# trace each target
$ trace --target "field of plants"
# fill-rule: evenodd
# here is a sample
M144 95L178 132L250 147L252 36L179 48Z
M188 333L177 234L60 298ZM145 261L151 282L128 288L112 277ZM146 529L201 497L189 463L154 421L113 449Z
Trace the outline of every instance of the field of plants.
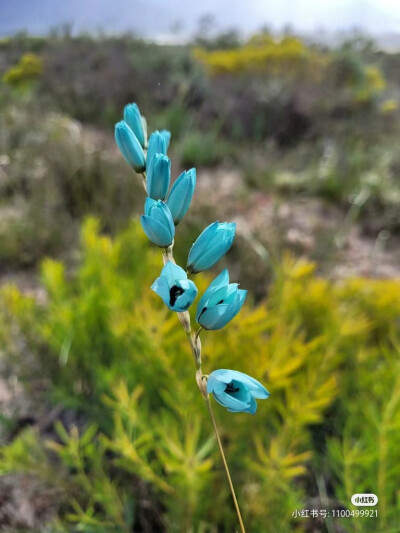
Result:
M240 530L205 403L196 384L192 353L178 319L149 288L162 269L162 252L147 240L139 221L145 198L141 177L126 164L114 141L114 124L122 119L124 105L137 101L150 129L171 131L172 179L195 166L198 180L190 210L176 230L175 260L184 266L190 246L205 227L215 220L238 223L232 250L210 271L194 276L200 295L224 267L249 295L238 317L221 330L202 332L203 370L225 368L243 371L265 384L272 397L259 403L257 414L231 413L212 402L247 533L395 533L400 527L400 54L380 51L370 39L357 35L332 49L289 34L278 37L263 32L243 42L233 31L213 38L198 37L188 45L156 45L128 35L117 37L72 36L66 31L39 38L21 34L0 41L0 531L60 533L229 533ZM380 498L374 517L356 514L351 495L371 492Z

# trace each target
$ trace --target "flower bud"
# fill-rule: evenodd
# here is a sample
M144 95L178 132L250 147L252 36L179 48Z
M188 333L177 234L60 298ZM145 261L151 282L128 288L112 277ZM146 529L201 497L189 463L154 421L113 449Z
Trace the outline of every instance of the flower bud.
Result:
M145 158L143 150L137 138L131 129L125 121L120 121L115 126L115 140L123 156L129 165L130 165L138 172L143 172L145 168Z
M141 216L141 224L145 233L152 242L158 246L165 248L171 245L173 241L175 233L175 228L170 211L167 205L160 200L154 200L148 197L145 203L145 214Z
M148 167L146 181L147 189L147 193L153 200L164 200L168 193L170 182L170 176L171 162L167 155L159 154L154 154L150 162Z
M146 147L147 137L146 139L147 134L143 126L146 124L144 117L141 116L139 109L136 103L132 103L125 106L124 111L124 120L132 130L139 142L143 149Z
M169 143L169 139L166 133L161 132L157 130L151 134L149 139L146 160L146 168L148 169L151 161L154 154L162 154L167 155L167 150Z
M184 216L188 210L192 199L196 183L196 170L193 168L188 171L184 171L176 180L167 198L166 202L170 209L176 226Z
M234 239L236 227L236 223L220 223L217 221L207 227L201 234L192 246L189 253L187 264L187 268L190 272L195 273L209 269L223 257L230 248Z

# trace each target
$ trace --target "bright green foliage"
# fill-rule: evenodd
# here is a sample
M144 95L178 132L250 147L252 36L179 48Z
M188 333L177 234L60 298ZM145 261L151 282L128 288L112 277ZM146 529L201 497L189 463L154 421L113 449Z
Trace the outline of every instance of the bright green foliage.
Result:
M3 74L2 79L3 82L13 87L23 87L36 80L43 73L43 63L40 57L33 53L25 53L16 65L11 67Z
M46 465L46 459L43 449L38 440L38 436L35 430L27 429L19 434L8 446L3 447L0 453L0 475L14 474L19 473L29 472L39 476L45 474L43 470Z
M54 436L24 432L2 450L0 471L36 473L39 463L49 485L63 486L58 524L66 531L105 532L141 530L201 533L234 530L236 521L205 406L195 384L192 359L178 318L167 310L149 288L162 267L160 254L149 247L137 223L113 240L100 234L98 221L90 219L83 225L81 255L74 275L69 274L62 263L46 260L41 271L46 297L40 304L9 286L1 290L0 334L4 352L23 368L28 360L30 383L39 377L46 383L46 400L62 405L76 422L56 422ZM272 394L269 402L261 402L256 416L234 415L216 407L216 414L249 533L307 531L307 520L291 518L294 510L315 508L321 497L321 507L337 509L340 502L351 510L350 498L354 492L374 492L379 496L378 519L348 518L341 523L345 531L384 531L397 527L400 514L398 487L400 456L399 330L400 282L357 279L335 283L316 277L313 264L287 259L277 274L267 299L256 306L248 304L228 328L203 335L203 368L206 373L218 368L239 369L264 382ZM199 275L195 280L201 293L209 281ZM24 457L37 448L35 465ZM17 332L24 342L15 343Z
M178 149L179 155L182 165L186 167L197 166L212 167L221 162L225 156L229 153L229 149L228 145L219 139L217 132L208 132L202 133L193 131L195 132L188 132L183 138Z

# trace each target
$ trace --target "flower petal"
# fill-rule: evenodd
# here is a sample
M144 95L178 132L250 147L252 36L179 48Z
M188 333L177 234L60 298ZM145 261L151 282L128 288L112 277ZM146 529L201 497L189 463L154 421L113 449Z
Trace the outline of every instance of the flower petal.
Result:
M175 285L178 280L187 280L187 275L185 271L181 267L170 261L167 261L161 272L161 277L166 277L170 289L174 285Z
M167 130L161 130L160 133L164 140L165 145L165 149L167 152L169 147L171 136L171 132Z
M218 232L214 237L205 250L199 256L195 262L194 269L195 267L195 272L206 270L210 268L220 260L227 252L231 248L234 238L234 233L222 233Z
M226 315L230 305L221 304L214 307L205 310L199 317L198 321L201 326L206 329L211 330L216 330L220 329L225 326L229 319Z
M247 292L248 291L241 290L239 291L238 291L235 297L234 301L229 304L229 308L227 312L227 323L229 322L238 314L242 307L246 298Z
M130 165L138 172L142 172L145 167L145 158L143 150L137 138L131 129L125 121L120 121L115 126L115 140L123 156L129 165Z
M206 304L207 308L212 308L217 305L221 305L223 303L229 304L225 301L228 289L228 285L223 285L225 286L218 287L212 294Z
M153 207L157 206L157 200L155 200L149 197L146 197L144 208L144 214L147 216L151 216L151 211Z
M173 238L169 229L157 220L150 216L142 215L140 220L143 229L149 239L155 244L160 247L167 247L171 245Z
M189 252L187 267L191 271L192 266L202 255L206 251L207 247L215 234L216 234L219 225L219 221L216 221L203 230L203 231L193 244Z
M154 282L151 287L152 290L161 297L165 304L167 305L169 304L170 294L170 289L166 277L160 276Z
M214 376L214 372L209 375L207 382L207 392L210 393L214 393L219 394L224 392L227 384L219 380Z
M175 224L178 224L179 222L184 216L188 210L194 193L196 182L196 169L190 169L190 170L181 174L174 183L166 201L171 211Z
M197 309L196 318L197 323L201 313L206 306L208 301L214 293L217 290L221 287L226 286L229 282L229 273L227 269L224 269L211 283L208 287L199 301Z
M242 410L241 412L247 412L251 414L255 414L257 410L257 403L253 396L251 398L249 407L246 407L248 408ZM228 408L228 411L231 412L239 412L235 409L236 410L231 409Z
M132 103L125 106L124 111L124 119L131 129L137 138L142 147L145 148L145 137L142 118L138 107L136 103Z
M235 398L224 392L220 394L213 394L216 401L228 409L232 412L241 412L249 408L250 404L249 402L244 402Z
M241 381L247 385L255 398L264 399L268 398L270 394L264 386L258 381L252 377L246 374L239 371L227 369L219 369L212 372L213 378L227 384L234 380Z
M198 290L194 283L190 280L185 280L184 283L185 285L188 284L188 288L184 289L184 293L177 298L174 306L174 310L179 311L184 311L188 309L193 302L197 295ZM179 283L180 287L183 283Z
M171 163L169 157L163 154L154 154L149 164L147 173L146 186L148 195L155 200L164 200L167 195L170 183Z
M150 136L148 143L148 147L146 159L146 168L148 169L151 160L154 154L162 154L166 155L167 151L165 140L164 136L156 129Z

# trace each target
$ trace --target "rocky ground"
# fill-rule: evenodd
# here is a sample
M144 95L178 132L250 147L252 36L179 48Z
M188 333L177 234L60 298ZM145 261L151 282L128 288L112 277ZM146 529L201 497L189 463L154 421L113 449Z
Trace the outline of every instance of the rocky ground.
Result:
M354 220L351 208L345 209L319 198L276 194L254 190L247 191L241 172L229 169L199 171L197 201L204 205L210 205L210 200L217 208L221 219L235 220L237 224L238 234L256 245L262 255L262 248L268 249L271 245L279 250L288 249L316 261L324 275L335 278L364 276L363 277L393 278L400 276L400 237L385 230L373 232L360 220Z

